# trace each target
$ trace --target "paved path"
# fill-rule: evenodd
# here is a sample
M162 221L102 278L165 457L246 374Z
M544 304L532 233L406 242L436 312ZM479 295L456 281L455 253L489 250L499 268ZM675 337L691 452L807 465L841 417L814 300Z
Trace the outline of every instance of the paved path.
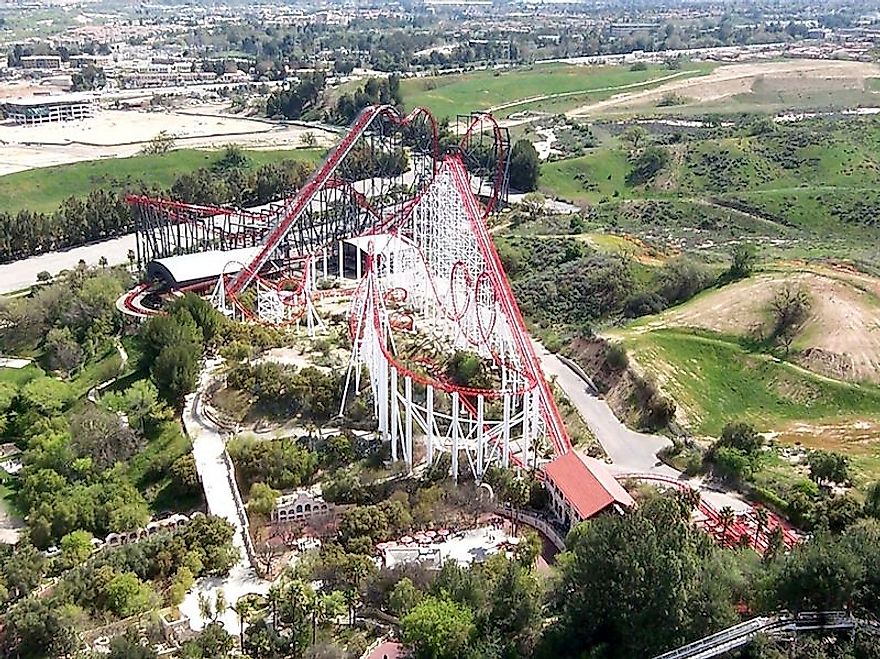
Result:
M110 266L128 263L128 251L135 249L135 234L128 234L121 237L93 244L61 251L56 251L0 265L0 295L28 288L36 283L38 273L45 271L54 277L62 270L70 270L75 268L80 260L84 260L88 265L97 265L100 258L105 256Z
M399 643L391 641L386 641L377 647L367 655L365 659L397 659L404 656L403 652L404 650L403 646Z
M581 415L611 461L607 468L614 474L626 474L631 473L648 474L683 481L700 490L704 500L718 510L728 505L736 512L749 510L751 506L736 494L725 491L706 483L701 479L689 479L683 473L664 463L657 457L657 452L672 444L671 440L661 436L633 431L618 419L605 401L589 392L585 381L556 356L537 342L533 342L546 377L555 376L558 384Z
M240 597L252 593L266 594L270 583L260 578L248 562L244 547L244 529L238 514L223 455L225 444L223 435L219 428L202 414L200 399L202 393L211 380L220 362L214 361L207 364L201 375L197 392L188 397L183 415L184 424L193 442L193 453L197 469L204 491L209 513L228 520L235 527L234 545L239 553L239 560L233 567L227 577L201 579L187 595L180 607L181 612L189 617L191 627L196 630L203 628L209 621L204 619L199 610L199 595L204 594L213 602L217 589L222 589L229 604L234 605ZM228 632L237 635L239 631L238 616L230 608L220 618Z

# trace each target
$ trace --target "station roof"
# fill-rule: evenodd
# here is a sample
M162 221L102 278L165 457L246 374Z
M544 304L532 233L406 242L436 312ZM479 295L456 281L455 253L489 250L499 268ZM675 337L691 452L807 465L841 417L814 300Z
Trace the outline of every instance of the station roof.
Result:
M2 105L25 108L58 105L88 103L97 102L98 98L95 94L88 92L71 92L60 94L39 94L28 96L13 98L7 98L0 100L0 105Z
M148 263L146 269L148 279L160 279L166 282L171 288L178 288L194 283L219 277L222 274L228 274L237 272L254 259L261 247L249 247L232 250L210 250L193 254L172 256L153 260Z
M590 457L582 458L574 451L570 451L545 465L544 470L548 478L559 490L581 519L589 519L615 503L628 509L634 505L634 501L627 491L619 484L601 462Z

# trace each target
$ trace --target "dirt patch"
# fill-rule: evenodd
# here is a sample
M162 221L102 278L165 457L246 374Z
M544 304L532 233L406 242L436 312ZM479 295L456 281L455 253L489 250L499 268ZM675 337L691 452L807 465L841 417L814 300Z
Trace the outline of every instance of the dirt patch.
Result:
M872 63L839 61L805 60L783 60L785 61L748 63L722 66L705 76L675 80L649 90L622 93L605 100L584 105L568 112L569 116L588 116L611 110L624 110L656 101L670 94L685 96L699 103L705 103L751 92L754 84L758 82L767 87L774 85L809 87L815 85L828 86L832 80L843 88L863 88L865 79L880 75L880 67Z
M840 268L815 266L810 270L765 273L725 287L700 297L696 300L659 317L644 328L651 329L667 326L692 327L741 336L747 336L756 332L767 323L767 310L774 294L784 284L804 287L811 295L813 302L811 315L793 344L798 353L796 361L812 371L835 378L856 381L880 382L880 306L877 295L880 291L880 281L863 274Z
M247 148L274 149L290 149L304 146L307 132L314 138L316 146L329 146L337 140L338 136L321 128L279 124L238 116L223 114L224 105L204 105L184 111L164 112L147 112L136 110L102 110L94 117L79 121L22 126L7 122L0 123L0 142L3 146L3 154L0 160L0 175L34 168L109 157L128 157L139 153L145 144L163 130L175 136L179 147L196 148L219 148L229 143L235 143Z
M831 450L854 455L872 455L876 453L877 442L880 438L880 422L861 420L832 424L819 424L795 423L778 433L775 438L781 443L796 444L812 449Z

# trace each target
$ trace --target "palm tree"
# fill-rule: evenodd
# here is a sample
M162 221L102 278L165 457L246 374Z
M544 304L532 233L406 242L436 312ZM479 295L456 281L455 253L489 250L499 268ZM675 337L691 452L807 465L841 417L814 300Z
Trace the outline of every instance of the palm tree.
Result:
M354 589L349 589L344 591L344 598L348 608L349 626L353 626L355 621L355 606L358 600L358 592Z
M688 511L692 511L698 508L701 502L701 494L698 489L687 486L680 490L680 496L681 500Z
M758 548L758 542L761 535L767 527L769 520L769 514L766 508L759 507L755 509L756 529L754 544L756 549Z
M273 584L269 589L267 596L267 599L271 608L272 624L273 629L278 630L278 620L277 616L278 612L278 606L282 599L282 592L281 587L277 584Z
M247 595L238 599L235 605L228 607L235 612L239 620L240 632L240 651L244 651L243 642L244 644L244 625L246 621L250 622L249 617L255 612L257 608L252 596Z
M735 516L731 507L725 505L719 512L719 516L722 527L722 536L721 543L723 547L727 544L727 535L730 528L735 520Z

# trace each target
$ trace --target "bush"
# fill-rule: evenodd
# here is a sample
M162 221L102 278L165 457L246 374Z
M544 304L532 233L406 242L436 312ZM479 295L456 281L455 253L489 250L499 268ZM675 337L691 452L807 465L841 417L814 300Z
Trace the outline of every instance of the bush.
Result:
M624 302L623 309L623 315L628 318L637 318L643 316L661 312L668 306L668 301L661 294L654 292L646 291L637 293L631 296Z
M604 351L605 360L609 367L616 371L624 370L629 365L629 360L627 352L624 346L618 343L609 343Z

